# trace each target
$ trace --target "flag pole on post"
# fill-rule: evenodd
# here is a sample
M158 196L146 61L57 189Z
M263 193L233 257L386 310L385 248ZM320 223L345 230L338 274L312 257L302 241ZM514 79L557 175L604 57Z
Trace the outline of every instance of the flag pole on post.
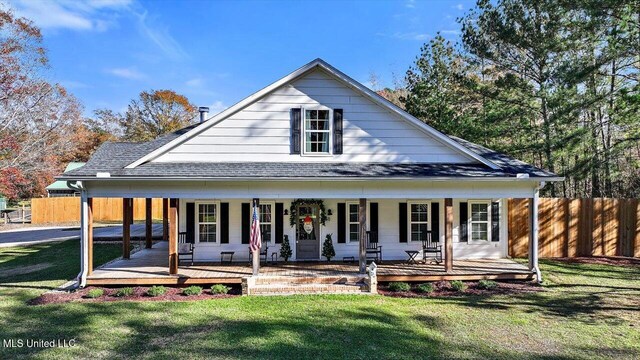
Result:
M260 251L262 240L260 224L259 219L259 212L258 208L257 199L253 199L253 206L251 228L250 246L252 253L252 261L253 275L257 276L259 272L260 260Z

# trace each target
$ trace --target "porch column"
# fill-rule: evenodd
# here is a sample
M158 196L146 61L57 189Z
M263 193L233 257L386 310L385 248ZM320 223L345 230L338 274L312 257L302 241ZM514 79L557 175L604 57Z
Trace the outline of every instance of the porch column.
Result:
M150 198L146 198L145 201L145 220L146 238L146 242L145 247L147 248L151 248L152 246L152 235L153 237L152 230L152 199Z
M259 275L260 259L260 255L261 249L257 250L259 251L252 251L252 272L253 276L255 276ZM259 209L259 199L255 197L252 201L252 207L251 212L252 216L251 219L252 219L250 224L253 226L253 207L258 207ZM260 244L262 244L262 239L260 239Z
M86 279L88 274L89 262L89 252L88 245L89 241L88 220L88 200L86 190L81 190L80 221L80 232L81 236L80 243L80 255L81 259L80 264L81 271L78 278L79 286L83 288L86 284Z
M88 253L87 266L87 275L91 275L93 271L94 266L93 265L93 213L92 209L93 205L93 198L87 198L87 219L86 223L87 229L87 249Z
M359 270L363 275L366 271L366 235L367 237L366 228L366 208L367 198L360 198L359 203L359 207L358 211L359 217Z
M539 252L538 245L539 224L538 219L539 195L539 191L540 190L536 189L533 196L529 201L529 230L530 228L529 237L529 269L532 271L536 271L538 277L537 281L541 281L540 277L538 259Z
M451 272L453 268L453 213L452 198L445 198L445 240L444 238L445 245L444 247L445 251L445 261L444 263L446 272Z
M168 218L169 206L169 202L167 198L163 198L162 200L163 232L163 239L164 241L168 241L169 235L169 227Z
M132 217L132 198L123 198L123 232L122 230L123 236L123 256L122 254L123 259L130 259L130 233Z
M178 215L177 208L178 200L174 198L170 199L169 218L169 273L173 275L178 273L178 256L177 252L178 224L177 225Z

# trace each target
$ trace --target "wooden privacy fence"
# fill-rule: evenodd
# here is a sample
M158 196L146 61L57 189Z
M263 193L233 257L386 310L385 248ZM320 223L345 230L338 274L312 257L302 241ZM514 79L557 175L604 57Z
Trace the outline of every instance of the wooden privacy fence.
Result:
M53 198L34 198L31 203L32 215L31 220L32 224L65 223L64 222L80 222L80 197L55 197ZM122 222L123 202L122 198L93 198L93 213L95 222ZM141 198L136 198L133 202L133 206L134 220L145 220L145 199ZM162 219L162 199L152 199L152 219Z
M539 205L539 251L540 257L613 256L631 256L640 257L640 201L636 199L573 199L541 198ZM528 211L528 199L510 199L508 204L509 234L509 255L513 257L526 257L528 253L528 238L529 234Z

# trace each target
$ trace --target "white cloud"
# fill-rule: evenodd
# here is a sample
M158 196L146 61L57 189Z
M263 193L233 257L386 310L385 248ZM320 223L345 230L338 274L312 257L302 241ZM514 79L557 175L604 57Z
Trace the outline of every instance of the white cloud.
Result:
M43 29L66 29L78 31L87 31L91 30L100 31L104 31L112 24L114 15L119 12L127 10L132 0L94 0L85 2L69 0L50 0L46 1L30 0L14 0L12 4L17 15L25 17L31 20L38 26Z
M114 68L110 69L107 69L106 72L115 76L126 79L131 80L140 80L146 78L146 75L133 68Z
M189 80L185 82L185 85L189 87L200 87L204 85L204 81L202 78L198 77L199 78L194 78Z
M405 3L405 7L410 8L415 8L415 0L409 0Z
M226 105L221 101L216 101L212 104L208 105L209 109L209 117L210 117L219 113L223 111L229 107Z
M441 30L440 33L446 35L457 35L461 34L461 31L459 30L454 29L450 30Z
M458 4L454 7L458 10L464 10L464 8L463 4L460 3Z
M180 45L171 35L166 27L163 28L155 25L153 19L148 17L148 12L146 11L140 14L135 14L138 19L138 26L139 32L150 40L169 57L175 60L178 60L188 58L188 54L183 49Z
M431 37L430 36L430 35L426 33L412 32L396 32L391 34L383 33L377 33L376 35L378 36L394 38L404 40L410 40L423 41Z

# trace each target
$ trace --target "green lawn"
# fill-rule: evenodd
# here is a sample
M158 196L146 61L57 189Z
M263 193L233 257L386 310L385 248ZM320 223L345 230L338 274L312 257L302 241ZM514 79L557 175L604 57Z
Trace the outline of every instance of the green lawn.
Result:
M76 241L25 248L0 249L0 339L76 339L78 347L52 349L0 348L0 358L30 357L39 358L201 358L360 358L522 358L543 359L640 358L640 268L593 265L571 265L548 261L544 262L542 269L546 277L545 291L507 296L463 296L452 298L411 299L370 296L241 297L189 302L132 302L78 303L29 306L26 301L76 275L78 254ZM119 253L119 247L98 244L95 252L100 263ZM35 270L40 263L49 267L14 277L2 275L18 266L30 266Z

